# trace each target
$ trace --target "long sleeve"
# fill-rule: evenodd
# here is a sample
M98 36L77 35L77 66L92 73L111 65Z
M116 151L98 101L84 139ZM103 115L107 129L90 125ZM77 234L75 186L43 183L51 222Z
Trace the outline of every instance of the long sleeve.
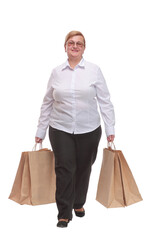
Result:
M115 135L115 131L114 127L115 123L115 117L114 108L112 103L110 100L110 94L105 80L100 68L98 68L97 76L96 89L96 93L97 99L101 114L102 118L104 122L106 136L113 135Z
M51 112L54 99L53 98L53 90L52 86L53 78L53 74L51 74L47 87L47 90L45 95L43 101L41 108L41 110L38 124L38 128L36 133L36 137L38 137L42 139L46 138L45 137L48 126L49 125L50 117Z

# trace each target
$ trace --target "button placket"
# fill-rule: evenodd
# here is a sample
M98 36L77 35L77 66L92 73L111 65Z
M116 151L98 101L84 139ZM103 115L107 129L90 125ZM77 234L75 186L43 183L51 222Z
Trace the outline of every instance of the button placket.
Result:
M75 88L75 70L73 70L72 75L71 89L72 91L71 90L72 96L72 105L73 103L72 107L73 121L73 134L75 130L76 113L76 103Z

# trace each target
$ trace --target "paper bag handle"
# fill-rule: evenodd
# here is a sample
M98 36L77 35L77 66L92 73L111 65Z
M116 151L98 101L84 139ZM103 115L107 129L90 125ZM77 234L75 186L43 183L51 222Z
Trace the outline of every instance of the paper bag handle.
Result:
M36 142L32 150L32 151L36 151L37 144ZM42 149L42 143L39 143L39 150Z
M116 148L114 142L107 142L107 147L113 149L114 146L114 150L116 150ZM113 146L113 147L112 146Z

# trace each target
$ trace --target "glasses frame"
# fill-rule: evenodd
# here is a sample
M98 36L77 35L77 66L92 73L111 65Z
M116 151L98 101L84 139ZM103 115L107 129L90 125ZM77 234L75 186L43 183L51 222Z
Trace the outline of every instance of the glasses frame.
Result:
M67 45L68 47L72 47L76 45L76 47L81 48L84 46L84 43L80 42L81 41L75 42L71 40L69 40L68 42L67 40Z

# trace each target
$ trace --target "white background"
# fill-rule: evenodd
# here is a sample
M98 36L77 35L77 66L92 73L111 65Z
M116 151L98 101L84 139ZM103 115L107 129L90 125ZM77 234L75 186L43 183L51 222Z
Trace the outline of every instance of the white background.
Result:
M120 239L128 240L137 239L160 239L159 227L160 201L159 187L160 183L159 164L160 159L159 152L159 124L160 120L159 111L160 50L160 9L158 0L109 0L101 0L97 1L91 0L69 1L61 0L25 0L0 0L0 7L0 111L1 115L0 120L1 161L0 176L0 197L1 239L56 239L81 239L87 237L97 239L97 238L113 240ZM32 150L42 101L46 90L48 80L52 69L66 60L63 44L66 34L72 30L81 30L86 39L86 50L83 58L100 66L105 77L111 96L111 100L115 107L116 121L116 135L115 142L116 148L122 150L132 171L144 200L127 208L107 209L95 200L98 180L102 159L102 152L107 143L102 121L103 134L100 143L96 162L93 167L86 206L86 216L82 219L74 217L67 229L60 229L56 227L57 219L57 209L55 204L35 206L20 205L8 199L11 190L22 152ZM50 148L50 144L47 135L42 146Z

